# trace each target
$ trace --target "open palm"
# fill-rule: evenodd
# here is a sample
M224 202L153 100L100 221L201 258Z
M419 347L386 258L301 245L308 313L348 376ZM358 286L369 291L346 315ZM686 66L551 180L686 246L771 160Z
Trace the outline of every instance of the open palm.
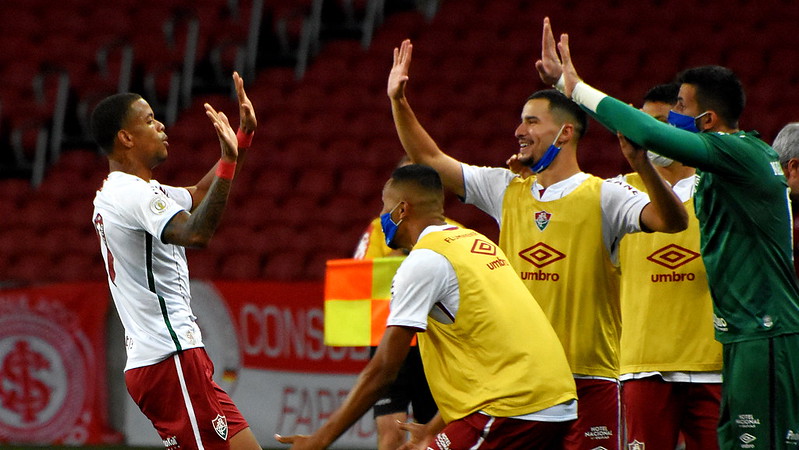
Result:
M402 42L400 48L394 48L394 54L393 65L388 78L387 95L394 100L399 100L405 96L405 86L409 78L408 74L412 55L412 43L407 39Z

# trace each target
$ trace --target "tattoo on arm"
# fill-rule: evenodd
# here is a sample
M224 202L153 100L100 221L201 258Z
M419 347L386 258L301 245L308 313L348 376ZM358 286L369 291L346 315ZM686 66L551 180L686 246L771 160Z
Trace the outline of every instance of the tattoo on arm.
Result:
M189 247L205 247L211 240L220 222L226 206L231 186L231 180L215 177L202 201L191 214L181 214L172 219L164 230L163 237L164 242Z

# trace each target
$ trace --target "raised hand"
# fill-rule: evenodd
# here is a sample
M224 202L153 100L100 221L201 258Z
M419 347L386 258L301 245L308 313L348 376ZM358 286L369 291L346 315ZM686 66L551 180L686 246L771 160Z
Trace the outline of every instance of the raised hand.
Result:
M238 155L238 147L236 133L232 128L225 114L221 112L217 112L210 104L205 103L206 114L212 122L217 133L219 139L222 152L222 159L229 162L236 162Z
M617 132L617 137L623 154L632 168L637 171L641 168L640 164L651 164L647 155L647 151L637 146L631 142L623 135L619 132Z
M243 80L237 72L233 72L233 77L239 105L240 121L240 127L242 131L248 134L254 132L257 127L257 121L252 103L245 92Z
M581 81L581 80L576 71L571 58L569 44L569 38L568 34L562 34L558 46L562 62L562 72L564 80L564 88L563 92L567 97L571 98L572 93L577 83Z
M408 74L411 60L413 47L409 39L405 39L401 44L400 48L395 48L393 56L393 65L388 78L387 93L390 99L397 100L404 98L405 94L405 87L409 78Z
M552 86L558 81L562 73L562 65L557 51L556 44L552 31L549 18L545 16L543 24L542 40L541 49L542 47L541 59L536 61L535 66L542 81L546 84Z

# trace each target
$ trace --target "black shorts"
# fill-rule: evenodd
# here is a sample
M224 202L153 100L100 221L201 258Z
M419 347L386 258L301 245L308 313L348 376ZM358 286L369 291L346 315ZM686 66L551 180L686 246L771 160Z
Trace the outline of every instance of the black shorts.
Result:
M436 405L433 399L425 376L418 346L412 346L400 370L396 379L391 385L386 395L376 402L374 406L374 417L403 412L408 413L408 407L411 405L415 421L419 423L426 423L434 417L437 411ZM372 347L370 355L374 355L376 347Z

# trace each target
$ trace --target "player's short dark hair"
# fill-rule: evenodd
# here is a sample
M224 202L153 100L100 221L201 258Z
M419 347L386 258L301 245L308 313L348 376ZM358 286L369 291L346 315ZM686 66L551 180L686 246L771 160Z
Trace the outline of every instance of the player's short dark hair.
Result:
M649 102L655 102L666 103L674 106L677 103L678 99L680 84L675 82L671 83L659 84L649 89L646 93L643 98L644 103Z
M745 94L741 83L737 76L729 69L719 66L710 65L688 69L679 74L676 81L681 84L690 84L696 88L696 98L701 110L713 110L730 127L737 128L739 119L745 105Z
M549 111L554 115L564 122L569 122L574 125L577 135L578 140L584 136L588 128L588 121L586 112L577 104L563 94L554 89L543 90L538 91L529 96L526 101L538 99L546 99L549 103Z
M391 176L392 183L397 184L409 184L421 189L426 192L443 195L444 193L442 182L440 177L436 170L428 166L417 164L410 164L398 168L394 170Z
M101 148L104 153L109 154L113 151L114 143L117 132L123 128L128 116L132 104L142 98L141 95L133 93L121 93L107 97L97 104L91 115L90 124L92 136L97 145Z

